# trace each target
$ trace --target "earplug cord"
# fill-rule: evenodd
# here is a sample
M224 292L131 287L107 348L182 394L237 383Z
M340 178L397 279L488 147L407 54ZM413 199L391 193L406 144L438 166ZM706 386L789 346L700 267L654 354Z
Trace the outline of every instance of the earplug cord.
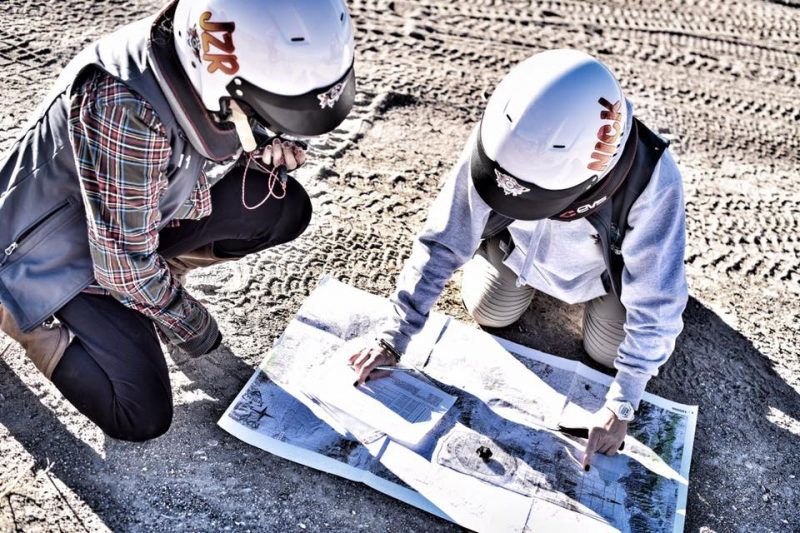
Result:
M288 179L288 171L285 165L281 165L277 168L263 165L259 160L263 155L264 149L271 144L274 139L284 140L279 136L275 136L264 142L258 149L247 154L247 162L244 171L242 181L242 204L245 209L250 210L255 210L262 206L268 201L273 198L279 200L284 199L286 195ZM248 173L252 163L257 167L257 169L268 176L268 188L266 196L259 203L254 206L248 205L246 199L246 186ZM297 140L292 140L305 150L307 146L304 142ZM276 188L279 183L281 190L278 192Z
M285 166L281 165L278 169L272 168L268 168L258 162L254 152L250 152L248 156L242 179L242 204L245 209L250 210L256 210L272 198L282 200L286 195L288 176ZM251 206L247 204L246 197L246 186L249 168L253 163L257 166L259 170L268 176L268 188L266 196L257 205ZM280 192L276 192L276 187L279 183L281 188Z

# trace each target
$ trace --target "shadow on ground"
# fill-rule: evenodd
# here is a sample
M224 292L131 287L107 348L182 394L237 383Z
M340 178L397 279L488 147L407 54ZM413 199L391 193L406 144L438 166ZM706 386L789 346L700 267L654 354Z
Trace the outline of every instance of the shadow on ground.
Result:
M5 399L0 410L0 424L35 462L24 471L33 471L36 477L58 480L45 490L37 490L29 481L0 500L0 529L24 530L38 523L42 530L94 531L103 524L112 530L137 531L198 531L253 530L281 531L301 529L342 531L363 528L387 530L400 524L407 531L441 531L455 529L453 525L354 483L282 459L252 447L226 434L215 423L254 371L225 347L208 356L182 363L179 373L171 372L175 396L194 397L193 401L176 406L173 426L164 437L142 444L125 443L99 436L96 427L81 428L80 433L98 437L101 444L93 446L76 437L74 431L36 395L39 382L28 384L30 376L22 380L7 362L0 359L0 391ZM78 502L89 509L69 509L70 500ZM56 485L63 483L67 489L63 495ZM27 516L17 516L21 508Z

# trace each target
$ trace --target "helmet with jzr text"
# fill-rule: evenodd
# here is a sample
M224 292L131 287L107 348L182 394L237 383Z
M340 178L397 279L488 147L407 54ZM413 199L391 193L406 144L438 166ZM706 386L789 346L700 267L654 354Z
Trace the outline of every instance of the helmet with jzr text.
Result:
M574 213L575 201L590 196L589 192L614 168L622 155L632 124L620 84L608 68L596 59L580 51L563 49L539 53L518 64L500 83L490 98L477 133L476 145L471 158L472 180L481 197L497 212L511 218L525 220L554 218L560 213ZM594 203L605 201L603 197Z
M352 21L344 0L179 0L175 10L173 31L179 60L206 108L213 112L224 112L228 103L234 99L246 113L273 132L306 136L326 133L336 128L351 111L355 98L354 43Z

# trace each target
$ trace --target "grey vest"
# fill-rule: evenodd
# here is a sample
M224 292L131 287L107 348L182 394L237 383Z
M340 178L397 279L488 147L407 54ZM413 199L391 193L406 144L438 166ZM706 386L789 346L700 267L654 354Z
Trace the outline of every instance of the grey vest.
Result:
M206 160L186 139L153 69L151 33L154 19L148 18L125 27L89 46L71 61L59 77L55 86L0 165L0 302L12 315L25 332L35 328L93 282L93 266L88 243L86 219L73 150L68 137L68 118L73 87L95 69L103 70L149 101L164 126L172 148L167 177L169 184L159 206L162 228L171 221L191 195Z
M628 215L633 205L650 182L653 173L658 162L669 144L634 117L638 133L636 152L630 167L624 170L628 174L621 177L625 182L602 207L586 217L595 229L602 249L606 270L602 276L602 282L607 292L620 296L622 288L622 275L624 268L624 258L622 254L622 242L629 227ZM500 235L514 220L493 211L490 215L482 237L484 239Z

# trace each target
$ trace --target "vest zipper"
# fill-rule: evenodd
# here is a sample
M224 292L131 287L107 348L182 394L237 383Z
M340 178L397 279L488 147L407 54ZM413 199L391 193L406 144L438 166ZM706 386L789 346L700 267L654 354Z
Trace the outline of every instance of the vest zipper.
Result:
M45 215L41 217L30 226L20 233L10 245L3 251L3 255L0 258L0 267L4 266L5 264L18 248L23 241L43 224L65 208L69 207L71 202L67 200Z
M4 254L2 258L0 258L0 267L2 267L18 247L18 242L13 242L4 250Z

